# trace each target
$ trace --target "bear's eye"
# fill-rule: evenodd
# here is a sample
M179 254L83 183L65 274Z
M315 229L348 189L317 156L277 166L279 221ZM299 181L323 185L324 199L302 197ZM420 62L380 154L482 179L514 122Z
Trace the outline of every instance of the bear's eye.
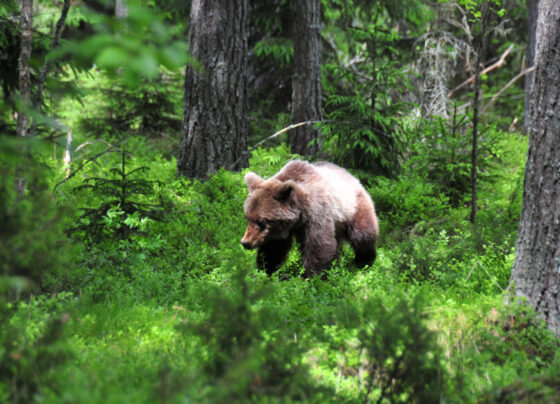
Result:
M255 222L260 229L260 230L264 230L266 227L266 221L262 220L258 220Z

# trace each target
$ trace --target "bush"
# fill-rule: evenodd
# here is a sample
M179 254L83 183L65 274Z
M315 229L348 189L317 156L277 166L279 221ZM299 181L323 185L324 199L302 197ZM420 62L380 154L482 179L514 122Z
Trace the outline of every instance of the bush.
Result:
M381 299L372 299L366 303L364 314L365 323L358 333L361 348L367 353L368 386L364 400L371 399L371 392L380 403L385 399L391 402L414 402L423 403L440 402L443 389L444 370L441 365L441 356L435 334L426 327L425 322L428 318L424 313L421 299L418 294L410 303L402 296L396 297L394 306L388 309Z
M206 390L206 396L202 395L198 400L220 401L227 399L238 402L255 401L274 398L281 401L300 401L310 397L327 399L327 389L316 387L307 373L307 368L302 362L302 347L294 342L290 327L278 328L284 321L280 309L269 303L271 295L275 293L272 289L272 285L264 286L247 279L247 273L241 270L235 270L230 279L226 280L224 285L209 286L201 291L205 307L204 313L199 319L180 326L187 339L196 338L202 345L199 359L203 364L203 371L213 389Z

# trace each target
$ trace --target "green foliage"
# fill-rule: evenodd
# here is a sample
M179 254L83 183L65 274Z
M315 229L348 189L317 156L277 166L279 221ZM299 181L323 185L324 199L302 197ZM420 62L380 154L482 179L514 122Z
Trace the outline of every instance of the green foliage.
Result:
M316 400L322 396L319 389L314 387L302 362L303 349L293 341L290 328L277 329L277 325L282 321L282 311L270 304L269 297L274 294L271 284L264 286L247 280L247 274L240 270L236 270L226 286L214 286L204 292L204 300L208 310L203 317L194 322L182 326L187 338L199 337L204 343L203 358L204 370L213 386L204 400L217 401L232 399L237 402L242 402L248 399L257 400L267 397L274 397L278 400L299 401L311 396Z
M457 116L456 109L450 122L438 116L423 122L415 139L411 139L410 156L406 163L411 171L417 172L435 186L448 197L451 205L455 207L469 202L471 188L472 146L472 139L467 133L471 126L466 115ZM478 133L478 165L477 174L479 179L489 179L499 171L499 165L506 156L501 141L504 135L495 125L488 125Z
M153 80L141 80L134 88L124 85L121 78L116 77L103 81L103 87L99 88L99 80L95 80L96 87L89 90L96 98L102 100L102 104L88 115L79 118L79 124L80 132L89 137L99 137L110 141L119 139L120 140L127 136L140 134L146 138L158 140L162 143L163 149L177 147L177 141L170 136L180 131L181 114L180 107L182 99L180 77L172 73L166 73Z
M65 224L65 216L70 211L64 206L56 207L57 202L49 189L46 170L37 160L44 151L44 144L40 142L26 142L7 136L0 136L0 210L0 298L8 296L11 298L24 296L31 290L39 290L44 279L51 274L56 273L61 274L68 263L70 249L63 231ZM23 197L17 198L14 189L14 180L16 173L26 179L29 190Z
M48 83L44 107L73 132L71 176L67 178L59 144L0 137L0 375L0 402L305 402L509 402L554 401L558 395L559 341L526 305L503 303L514 256L514 245L521 208L526 137L501 130L508 127L520 107L516 98L502 97L487 118L481 140L478 224L468 223L469 128L465 118L420 120L411 118L407 80L414 42L436 18L436 8L416 0L322 1L325 108L325 157L353 168L375 200L381 228L377 262L360 271L352 265L352 251L346 244L325 279L301 279L301 261L294 250L281 272L270 277L255 268L255 253L243 249L239 242L246 222L241 209L247 193L242 174L221 170L204 183L177 178L175 158L183 89L177 67L185 63L183 43L190 3L152 1L130 4L128 18L117 20L100 15L81 3L73 3L65 32L66 47L51 56L64 66L64 81L82 87L78 100L63 87ZM289 124L292 4L284 0L252 2L249 42L252 52L250 132L255 143ZM7 65L0 64L0 79L14 88L17 23L5 20L18 12L13 2L0 9L0 40ZM271 148L252 151L249 169L269 178L294 157L279 136ZM42 0L36 26L33 68L37 72L50 45L50 36L60 3ZM507 64L485 81L485 95L509 81L522 52L513 52ZM29 193L17 200L13 186L16 169L26 172ZM3 100L1 133L12 133L15 117ZM108 142L117 144L125 139L130 155L105 153ZM504 4L524 29L518 0ZM498 41L490 43L488 57L508 46ZM82 217L67 206L88 207ZM80 229L69 239L63 231L71 227Z
M439 117L434 118L426 122L426 127L420 131L422 138L414 141L415 155L409 161L410 166L419 172L426 173L429 180L433 183L441 186L441 190L448 195L453 206L458 206L468 194L471 184L471 139L466 135L465 130L468 125L467 116L457 117L456 110L450 123ZM483 151L481 147L479 151L482 155ZM481 158L481 162L486 161Z
M130 0L127 4L127 14L125 18L119 19L104 17L97 15L96 33L80 41L68 41L59 49L53 52L51 57L55 59L70 55L84 67L89 68L94 64L110 73L122 76L124 84L134 88L139 79L145 78L152 79L158 76L161 66L171 70L177 69L184 66L186 62L191 60L187 55L185 42L175 39L174 35L181 30L180 26L170 27L166 25L162 18L153 7L144 7L138 2Z
M539 383L545 387L553 373L557 340L530 319L530 314L505 307L501 293L508 283L514 230L506 214L516 176L486 176L494 201L486 203L487 216L482 215L476 228L466 221L466 208L454 208L434 184L410 171L394 180L378 177L369 187L376 202L382 228L378 260L372 268L356 271L352 266L351 253L344 248L340 259L329 272L329 280L304 280L297 276L301 261L293 260L282 274L270 278L255 269L255 254L244 250L239 243L245 224L241 207L247 194L242 174L222 170L204 183L175 178L175 160L155 159L145 149L147 143L130 144L135 152L122 170L149 165L154 189L166 210L162 221L147 221L141 230L120 241L117 233L105 234L100 241L72 257L72 276L58 279L57 287L76 291L73 296L54 300L44 296L28 322L17 323L19 330L35 329L27 357L33 358L52 344L37 345L49 319L59 318L51 303L70 313L70 320L64 325L67 347L75 361L56 362L43 373L73 377L41 378L27 388L55 400L63 394L73 401L97 402L107 400L147 402L160 400L223 401L343 401L478 401L492 392L509 392L520 387L513 384L517 378L544 377ZM269 177L292 157L285 145L269 150L259 149L252 154L250 169ZM60 187L61 196L79 206L106 198L99 193L73 193L83 176L102 178L99 167L91 166ZM522 152L502 156L508 164L521 160ZM6 352L14 352L14 338L4 334ZM8 318L27 319L23 305ZM114 157L108 154L104 166L116 164ZM29 364L17 372L27 375Z
M425 324L427 317L423 310L423 305L418 295L410 304L404 297L394 296L396 303L390 309L384 306L384 302L379 299L368 301L365 306L364 319L368 320L358 334L360 345L367 355L368 387L364 400L368 400L370 392L375 389L377 402L387 400L392 403L397 402L440 402L443 384L443 369L440 363L441 357L435 334Z
M2 84L2 93L4 100L9 100L17 84L17 60L19 56L19 28L17 22L10 19L11 15L16 14L17 10L17 6L15 1L7 1L0 3L0 46L3 50L0 54L0 80Z
M79 232L84 240L90 243L96 243L107 237L123 240L127 238L133 233L144 229L148 220L160 220L162 213L162 208L161 204L148 203L143 201L154 199L153 186L157 181L147 180L143 178L135 178L140 174L148 171L148 167L142 166L127 171L127 151L122 148L120 167L114 167L109 171L113 174L112 178L91 177L85 179L84 184L75 189L80 190L88 190L102 200L100 205L92 208L88 207L82 208L84 212L80 218L80 224L72 229L72 233Z
M493 312L494 318L489 319L494 327L489 329L481 326L479 344L491 355L490 360L498 364L505 364L516 351L523 354L538 368L546 366L555 360L560 346L560 341L551 331L546 328L546 324L543 319L538 317L532 309L524 302L510 298L514 301L499 312Z
M61 384L57 373L65 363L70 355L64 337L64 327L69 319L69 315L60 311L71 296L70 294L61 294L55 299L47 299L45 295L38 298L31 298L29 302L11 303L0 300L0 316L3 326L0 332L0 398L1 402L24 403L44 399L45 395L44 386L48 386L52 389L56 389Z
M449 210L448 198L444 195L439 194L437 187L421 177L413 175L402 175L393 180L382 177L376 178L375 183L369 189L381 218L380 225L382 229L381 233L387 236L394 236L399 237L403 232L419 222L434 220L446 214Z
M407 88L407 79L399 66L398 57L399 53L395 47L399 35L387 27L388 22L384 16L384 10L381 5L373 6L373 17L361 25L349 29L350 52L356 55L344 64L338 63L326 64L323 85L328 97L325 106L325 123L321 124L324 140L323 147L335 161L347 167L356 168L387 176L395 175L400 165L399 158L403 150L404 136L407 130L403 115L407 106L397 94Z
M294 50L292 41L284 38L265 38L255 44L253 51L258 58L271 57L281 65L281 66L290 64L293 57Z

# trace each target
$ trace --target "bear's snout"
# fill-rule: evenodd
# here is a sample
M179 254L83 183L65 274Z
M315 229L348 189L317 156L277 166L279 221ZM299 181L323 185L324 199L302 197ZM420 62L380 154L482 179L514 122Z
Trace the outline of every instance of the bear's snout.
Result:
M242 244L244 248L249 250L255 248L253 247L251 242L246 241L245 242L242 238L241 243Z

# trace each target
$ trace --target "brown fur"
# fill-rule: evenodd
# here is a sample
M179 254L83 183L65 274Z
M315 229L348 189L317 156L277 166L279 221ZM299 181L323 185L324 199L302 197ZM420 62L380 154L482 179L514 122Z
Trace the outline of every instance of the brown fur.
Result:
M247 229L241 241L244 247L257 250L257 265L270 274L277 270L285 259L292 245L293 237L297 240L301 250L306 277L318 274L328 268L337 255L340 243L345 239L349 240L355 252L356 265L363 266L374 263L376 255L376 242L378 235L378 225L374 207L368 193L351 174L342 168L330 163L312 163L296 160L289 163L272 178L266 180L253 173L246 174L245 179L249 193L244 205L245 215L248 221Z

